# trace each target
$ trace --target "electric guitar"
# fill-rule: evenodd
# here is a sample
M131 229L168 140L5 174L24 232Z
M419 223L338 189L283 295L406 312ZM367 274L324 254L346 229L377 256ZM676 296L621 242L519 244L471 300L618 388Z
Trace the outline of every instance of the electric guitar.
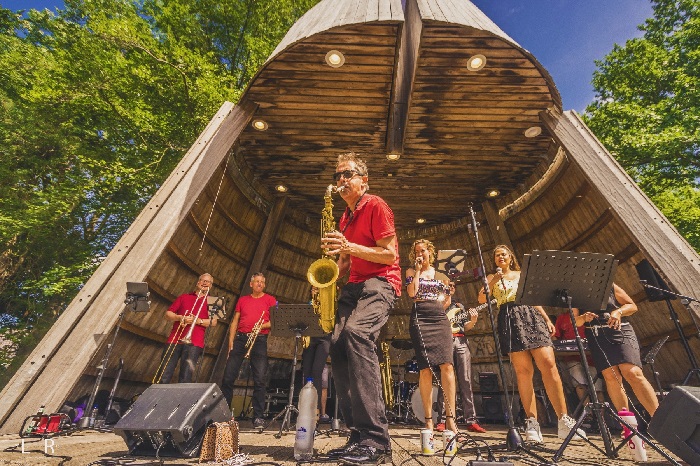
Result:
M473 308L467 309L463 309L457 306L452 307L446 314L451 325L452 333L462 333L461 326L470 319L469 311L471 310L480 311L488 307L489 303L485 303L477 306ZM492 299L490 304L496 304L498 300Z

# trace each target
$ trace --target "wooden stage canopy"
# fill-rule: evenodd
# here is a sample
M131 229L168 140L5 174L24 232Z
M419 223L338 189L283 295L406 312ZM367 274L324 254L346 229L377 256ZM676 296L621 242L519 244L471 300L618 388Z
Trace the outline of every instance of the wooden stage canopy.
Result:
M634 266L646 258L675 292L700 297L700 257L667 221L573 111L564 111L553 79L536 59L467 0L322 0L293 26L236 104L224 103L184 158L0 395L0 432L12 432L42 404L50 411L92 389L100 361L121 314L125 312L103 383L109 388L120 356L126 362L117 396L128 398L148 387L156 370L170 325L162 316L176 296L192 289L199 274L209 271L215 278L214 293L236 299L246 292L251 272L265 271L269 292L285 304L308 301L307 267L320 255L319 221L324 189L331 181L338 153L358 151L368 161L371 192L382 196L394 210L403 268L408 266L408 249L415 238L430 238L440 249L466 249L468 269L479 265L474 232L469 229L468 205L474 205L487 267L496 244L510 244L519 257L534 250L563 250L611 253L620 261L615 280L639 303L639 312L630 319L644 347L670 334L656 361L664 385L681 382L691 366L665 302L649 302ZM225 322L210 331L198 381L220 382L225 358L227 326ZM482 318L473 332L472 347L477 371L493 370L496 361L487 318ZM148 281L152 303L150 313L132 313L122 304L127 281ZM406 337L410 302L404 295L398 303L384 332L387 338ZM671 303L695 353L700 345L690 312L677 300ZM463 278L456 292L461 303L475 303L480 281ZM286 363L292 352L291 340L270 338L270 356ZM407 355L391 354L399 365ZM336 201L336 218L342 211L342 201Z

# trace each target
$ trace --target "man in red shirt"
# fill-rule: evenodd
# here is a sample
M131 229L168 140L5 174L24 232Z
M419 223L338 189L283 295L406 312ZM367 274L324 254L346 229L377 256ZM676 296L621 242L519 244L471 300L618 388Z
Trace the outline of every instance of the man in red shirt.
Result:
M587 395L587 379L578 352L573 354L560 357L560 362L563 367L562 371L569 375L571 385L574 389L579 399L584 399ZM575 336L569 312L565 311L556 318L554 338L560 340L574 340ZM602 391L603 387L602 377L595 381L595 388L600 401L604 400ZM591 357L587 355L587 360L591 377L595 379L597 372ZM577 328L580 337L585 340L584 325ZM567 379L563 377L563 380Z
M213 284L213 278L210 274L206 273L199 277L195 292L181 295L172 304L165 314L166 319L173 322L173 326L167 341L168 345L164 353L162 364L165 366L160 377L156 379L163 383L169 383L179 362L180 362L179 383L188 383L192 381L196 365L203 352L204 344L205 329L210 326L214 326L218 323L216 316L209 318L207 299L210 289ZM183 341L189 333L191 328L191 343Z
M264 275L259 272L252 275L250 285L252 291L250 295L242 296L238 299L232 321L229 328L228 349L228 358L222 382L222 391L230 407L233 396L233 388L245 356L248 351L246 344L254 328L258 323L260 330L250 352L250 364L254 385L252 404L254 416L253 426L257 428L265 427L263 418L266 392L266 376L268 368L267 349L267 338L271 328L269 308L277 304L277 300L271 295L264 293L266 284Z
M395 230L393 212L380 197L368 193L368 172L366 164L353 153L339 155L334 178L340 194L348 206L339 223L339 231L329 232L322 240L322 248L329 254L339 254L338 263L340 278L349 273L348 282L342 289L338 303L335 328L332 336L331 357L339 405L346 423L351 432L348 442L344 447L327 452L329 456L349 464L378 464L391 456L388 426L382 394L381 379L375 343L382 327L386 322L396 297L400 295L401 279L397 236Z

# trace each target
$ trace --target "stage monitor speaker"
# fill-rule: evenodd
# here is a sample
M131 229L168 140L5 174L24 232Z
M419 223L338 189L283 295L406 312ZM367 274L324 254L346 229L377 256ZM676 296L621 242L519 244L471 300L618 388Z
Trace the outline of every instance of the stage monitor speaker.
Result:
M640 280L648 282L647 284L661 289L670 291L668 287L661 277L647 260L648 259L644 259L635 266ZM662 301L667 298L671 299L675 299L675 297L671 295L667 295L661 291L644 287L645 291L650 302Z
M700 465L700 387L684 386L678 386L671 391L662 401L651 420L648 430L652 437L673 453L691 465Z
M124 439L131 455L192 457L198 455L202 439L207 426L212 422L226 422L232 418L232 414L220 389L213 383L184 383L182 384L155 384L146 389L114 427L114 432Z
M479 380L480 390L482 394L489 394L500 393L498 378L496 374L492 372L479 372Z

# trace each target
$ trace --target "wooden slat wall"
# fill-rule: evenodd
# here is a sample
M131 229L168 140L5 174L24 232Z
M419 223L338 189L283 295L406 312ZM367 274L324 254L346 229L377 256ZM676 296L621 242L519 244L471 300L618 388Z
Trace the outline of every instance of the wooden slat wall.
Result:
M401 5L401 0L367 0L363 1L351 0L322 1L306 13L290 30L282 41L273 52L268 61L273 60L281 52L294 43L318 33L336 27L357 23L363 23L380 21L385 22L400 22L404 20L403 9Z

